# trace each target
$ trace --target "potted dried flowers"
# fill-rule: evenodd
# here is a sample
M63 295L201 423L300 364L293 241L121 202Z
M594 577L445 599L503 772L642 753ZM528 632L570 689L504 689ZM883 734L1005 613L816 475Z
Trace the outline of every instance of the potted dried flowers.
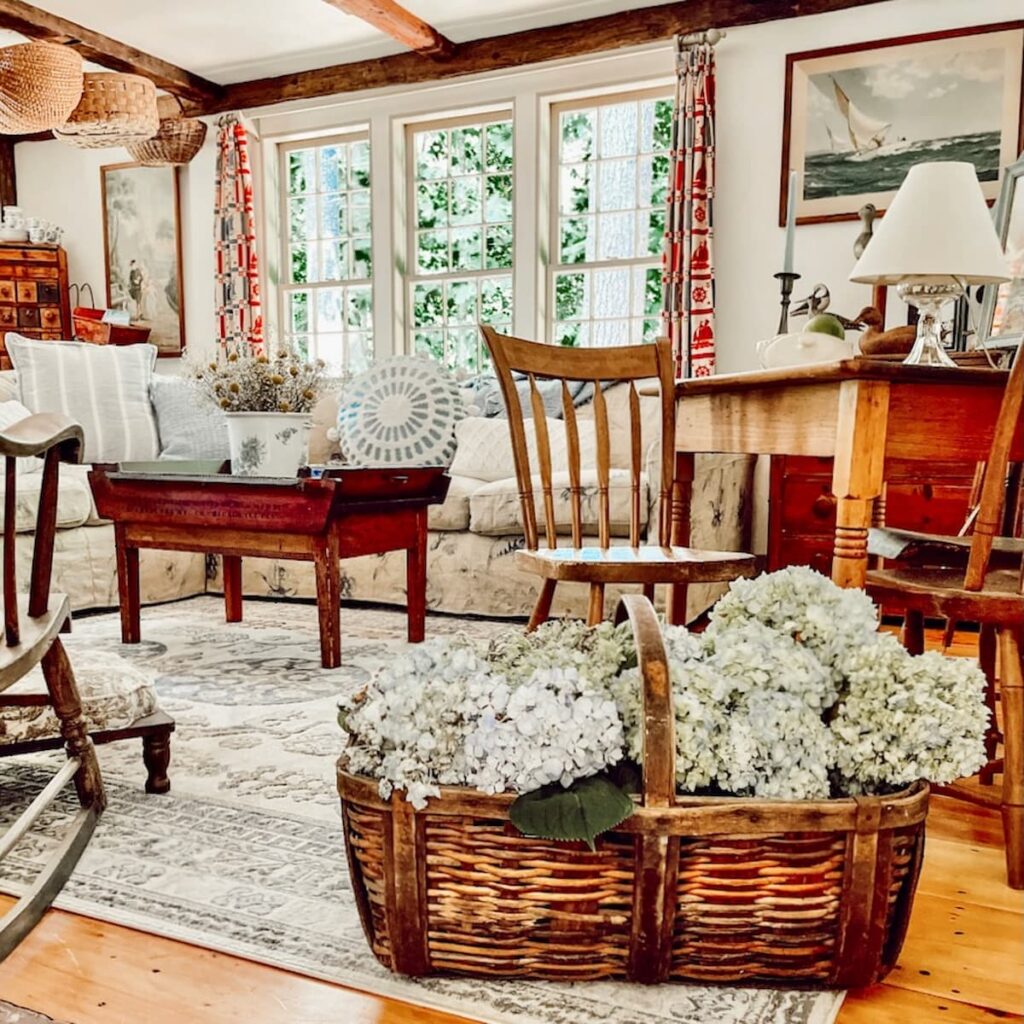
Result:
M201 395L224 410L227 423L233 474L242 476L293 477L306 460L312 410L325 388L325 364L320 360L308 364L285 350L273 356L243 356L233 353L197 368L194 377Z
M640 981L688 980L854 987L880 980L896 962L912 903L923 842L929 780L943 783L973 773L984 761L984 678L974 662L931 653L911 657L892 635L878 632L876 608L862 591L841 589L810 569L792 568L731 584L703 634L658 623L644 598L628 598L629 625L550 622L529 636L512 631L485 645L463 638L431 640L390 660L360 693L341 702L339 720L349 739L337 769L350 862L366 935L382 963L403 973L502 973L492 950L506 950L512 973L561 979L624 976Z

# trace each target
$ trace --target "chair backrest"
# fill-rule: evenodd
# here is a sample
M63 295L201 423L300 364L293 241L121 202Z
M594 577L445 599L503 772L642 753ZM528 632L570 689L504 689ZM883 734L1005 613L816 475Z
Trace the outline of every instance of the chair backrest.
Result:
M42 616L48 608L56 527L59 461L80 462L83 440L83 429L75 422L61 415L45 413L30 416L0 431L0 456L5 458L2 574L3 578L4 636L5 646L14 647L20 643L20 631L16 569L17 504L16 485L17 477L16 458L43 456L44 461L36 523L28 607L30 617Z
M1008 526L1004 511L1006 505L1008 470L1014 442L1024 427L1024 358L1021 345L1017 350L1002 399L995 426L992 445L985 465L964 585L966 590L977 591L983 589L988 570L994 538ZM1024 566L1022 566L1020 588L1024 593Z
M566 442L572 545L581 548L583 531L583 495L579 422L568 382L585 382L593 385L593 418L596 443L598 538L600 548L610 547L611 522L610 483L611 451L609 418L603 387L610 382L629 382L628 402L630 426L630 492L629 545L640 545L642 476L644 454L638 381L656 380L660 390L661 447L659 504L659 545L670 544L675 413L674 370L670 343L664 338L652 344L603 348L575 349L531 342L499 334L488 326L481 327L506 404L527 548L537 549L539 536L527 431L514 372L524 375L528 383L543 504L544 535L548 548L558 547L552 479L552 451L545 405L536 380L561 380L561 400Z

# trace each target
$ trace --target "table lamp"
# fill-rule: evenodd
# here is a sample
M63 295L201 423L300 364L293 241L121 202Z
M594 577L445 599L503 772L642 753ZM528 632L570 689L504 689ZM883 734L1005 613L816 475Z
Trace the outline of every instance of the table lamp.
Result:
M904 364L955 366L941 344L939 313L943 305L959 298L970 284L995 284L1009 279L1007 264L973 165L966 162L930 162L913 165L849 277L852 282L895 286L902 300L920 309L916 341Z

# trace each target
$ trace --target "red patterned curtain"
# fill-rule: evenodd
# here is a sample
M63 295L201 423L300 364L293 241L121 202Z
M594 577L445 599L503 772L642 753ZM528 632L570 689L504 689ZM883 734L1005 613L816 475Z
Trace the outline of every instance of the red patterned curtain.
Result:
M218 150L215 197L215 314L217 337L221 349L227 353L258 354L264 350L262 317L253 194L253 180L249 156L249 140L245 127L236 115L230 114L218 121Z
M677 38L677 84L673 128L664 256L664 321L666 333L673 343L677 377L709 376L715 371L715 332L713 240L715 65L713 46L705 41L687 45Z

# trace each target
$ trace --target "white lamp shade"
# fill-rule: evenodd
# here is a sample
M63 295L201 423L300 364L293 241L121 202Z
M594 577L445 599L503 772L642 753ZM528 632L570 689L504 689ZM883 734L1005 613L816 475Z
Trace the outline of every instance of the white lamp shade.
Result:
M1009 279L1008 266L973 165L966 162L929 162L915 165L911 168L850 276L850 281L886 285L909 281L928 283L959 281L976 284L1001 282Z

